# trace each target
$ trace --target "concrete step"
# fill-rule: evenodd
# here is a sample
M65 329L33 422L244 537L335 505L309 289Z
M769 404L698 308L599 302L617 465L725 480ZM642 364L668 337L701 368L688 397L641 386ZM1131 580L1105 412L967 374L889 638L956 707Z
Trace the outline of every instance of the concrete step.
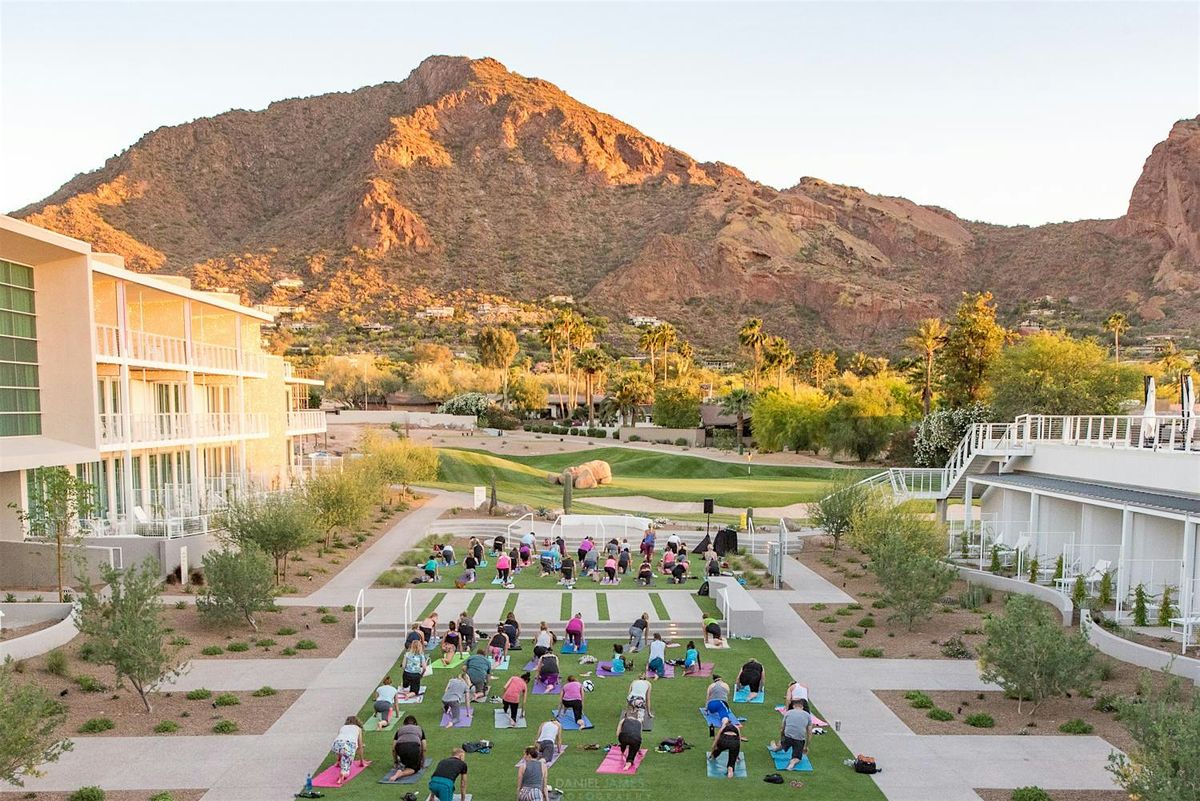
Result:
M652 621L651 630L662 634L669 639L703 637L703 626L698 622ZM360 623L358 631L360 638L388 638L403 639L408 631L402 623ZM629 623L605 622L589 623L587 627L587 635L589 639L625 639L628 635Z

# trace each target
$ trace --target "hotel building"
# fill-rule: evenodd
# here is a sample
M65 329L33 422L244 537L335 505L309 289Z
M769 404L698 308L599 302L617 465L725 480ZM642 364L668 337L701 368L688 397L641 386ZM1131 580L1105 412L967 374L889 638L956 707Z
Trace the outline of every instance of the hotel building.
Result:
M84 556L92 571L99 562L126 564L152 554L159 558L164 572L174 571L182 558L195 564L212 542L213 513L236 494L284 489L299 477L325 428L324 412L307 408L310 388L322 384L262 350L260 329L273 321L269 314L241 305L234 294L194 290L186 278L138 273L125 269L121 257L93 252L88 244L9 217L0 217L0 586L34 586L47 583L46 547L29 542L27 528L10 505L36 514L42 468L65 465L94 486L94 512L81 525Z

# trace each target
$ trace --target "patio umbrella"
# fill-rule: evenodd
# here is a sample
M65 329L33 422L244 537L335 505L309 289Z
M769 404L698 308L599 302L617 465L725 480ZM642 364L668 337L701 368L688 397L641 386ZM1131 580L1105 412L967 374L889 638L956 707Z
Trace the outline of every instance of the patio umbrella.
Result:
M1154 440L1156 436L1156 385L1153 376L1146 376L1144 382L1145 404L1141 429L1141 438L1143 443Z
M1184 429L1183 434L1186 448L1194 433L1196 421L1195 398L1193 381L1191 373L1187 372L1181 377L1181 413L1184 423Z

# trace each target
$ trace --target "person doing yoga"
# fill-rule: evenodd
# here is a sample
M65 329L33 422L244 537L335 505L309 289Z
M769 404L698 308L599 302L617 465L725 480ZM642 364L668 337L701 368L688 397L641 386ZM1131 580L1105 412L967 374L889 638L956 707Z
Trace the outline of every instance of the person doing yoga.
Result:
M527 746L523 758L519 765L517 773L517 801L547 801L548 796L547 783L547 763L541 756L537 746Z
M510 677L505 686L501 698L504 710L509 718L509 728L516 728L521 714L521 709L527 702L529 688L530 674L526 672L519 675Z
M365 760L364 755L362 724L356 716L351 716L346 718L337 735L330 749L337 758L338 772L337 786L341 786L348 779L356 755L361 766L365 768L372 763Z
M630 771L634 770L637 757L641 747L643 726L640 720L627 712L618 722L616 730L617 741L625 760L623 770Z
M581 682L573 675L569 675L561 690L561 706L563 710L571 710L576 725L582 728L583 713L583 697L584 691Z
M453 749L451 756L438 762L429 781L430 801L453 801L455 782L460 780L460 801L467 801L467 780L468 766L465 760L465 751L461 747Z
M559 674L560 670L558 656L551 651L539 657L535 667L539 681L546 687L551 689L559 683Z
M757 660L752 658L744 663L737 678L735 689L747 688L749 693L746 701L753 701L762 691L765 681L765 667Z
M728 718L723 718L715 734L709 759L717 760L722 752L727 753L727 777L733 778L736 764L740 754L741 741L745 740L736 724Z
M423 767L427 748L426 732L419 726L415 716L407 715L395 732L393 744L393 770L385 775L385 779L390 782L415 774Z

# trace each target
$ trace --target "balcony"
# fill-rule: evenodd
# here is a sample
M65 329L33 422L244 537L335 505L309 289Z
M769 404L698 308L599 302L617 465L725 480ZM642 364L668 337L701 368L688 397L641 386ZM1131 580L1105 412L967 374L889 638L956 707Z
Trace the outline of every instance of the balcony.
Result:
M288 412L287 435L297 435L322 433L326 431L325 411L321 410L296 410Z
M185 338L162 335L134 329L127 330L127 346L124 341L119 326L97 324L96 329L96 358L107 361L127 360L132 363L146 363L202 372L243 373L266 377L268 355L258 351L241 350L233 346L192 341L192 359L188 359L188 344Z
M160 414L137 414L126 416L119 414L98 414L101 448L114 449L129 446L142 446L184 443L199 440L255 438L268 435L267 417L265 413L238 414L234 413L164 413Z
M283 375L285 382L321 386L325 383L320 379L316 377L310 369L297 367L290 362L285 361Z

